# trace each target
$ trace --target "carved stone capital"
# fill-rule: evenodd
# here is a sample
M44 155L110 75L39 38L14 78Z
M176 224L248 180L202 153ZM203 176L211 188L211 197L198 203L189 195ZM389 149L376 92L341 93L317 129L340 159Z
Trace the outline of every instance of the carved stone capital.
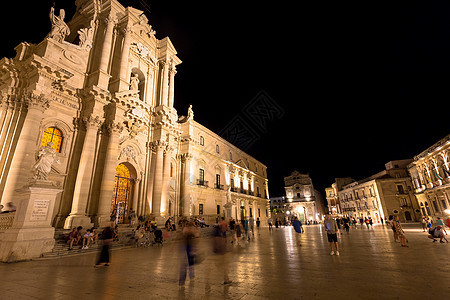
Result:
M32 93L30 93L25 96L24 97L24 102L25 102L28 109L37 109L42 111L43 113L50 105L50 101L43 96L42 94L40 95L36 95Z
M106 127L110 135L113 134L119 134L123 131L124 127L122 123L118 122L110 122Z
M181 160L182 163L184 163L189 160L193 158L192 154L188 153L183 153L185 154L180 154L176 157L180 160Z
M94 128L98 129L103 124L103 120L98 116L94 116L90 115L90 116L82 118L82 122L83 122L87 130L89 128Z

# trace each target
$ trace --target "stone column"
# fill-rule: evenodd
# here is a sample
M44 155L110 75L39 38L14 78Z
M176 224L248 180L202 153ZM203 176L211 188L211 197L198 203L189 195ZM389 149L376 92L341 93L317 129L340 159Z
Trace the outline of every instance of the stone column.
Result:
M161 99L160 104L163 105L168 106L168 89L169 69L169 65L167 62L163 64L163 70L162 74L163 78L162 77L161 95Z
M115 175L117 164L117 160L119 153L119 137L123 127L120 123L116 122L111 122L107 127L109 134L109 139L106 152L104 165L103 169L99 200L98 209L96 216L96 225L101 226L105 221L109 221L111 210L111 201L113 196L113 192L115 179Z
M163 165L165 141L156 141L156 150L155 159L153 163L155 164L154 179L153 187L152 208L152 215L159 217L161 213L162 188L163 176Z
M138 215L139 208L139 202L140 184L140 180L139 178L135 178L134 180L133 199L131 207L132 211L133 209Z
M127 27L123 29L124 35L120 65L119 79L120 79L119 87L119 91L128 90L129 88L128 60L129 56L131 39L131 27L127 26Z
M155 151L156 153L156 148L154 144L154 143L149 142L147 146L148 156L149 154L146 178L147 188L146 199L146 203L145 203L142 212L143 216L146 212L146 207L145 205L148 205L149 209L148 213L152 213L153 203L153 189L154 179L155 163L154 161L156 156Z
M161 210L160 208L161 215L165 217L169 213L168 210L169 205L168 202L168 186L170 178L170 164L171 156L173 149L169 146L168 145L164 151L164 152L163 175L161 189L162 189L161 196Z
M170 71L169 85L168 98L168 105L171 109L173 107L174 103L174 79L176 72L175 67L173 64Z
M86 133L82 148L74 191L71 213L65 222L64 229L70 229L75 226L80 226L87 227L92 225L90 219L86 214L87 204L89 196L93 172L95 154L97 133L102 121L98 116L90 116L82 119L82 120L86 127Z
M35 156L37 148L36 143L38 139L41 121L43 116L43 112L49 107L49 101L41 96L30 94L26 96L25 95L23 100L26 104L28 110L22 127L20 133L13 159L7 177L4 192L2 198L2 203L14 202L16 194L16 190L28 184L32 176L32 168L35 162Z
M184 216L190 216L190 207L191 203L190 188L190 178L191 174L190 170L191 164L191 160L192 156L189 154L184 154L182 155L181 156L182 164L182 168L181 173L182 171L180 190L181 190L180 197L181 203L180 203L183 217Z
M101 55L100 59L98 79L98 86L107 91L108 87L110 76L108 72L108 68L109 64L113 37L115 24L115 20L110 17L105 18L106 25L106 29L102 47Z

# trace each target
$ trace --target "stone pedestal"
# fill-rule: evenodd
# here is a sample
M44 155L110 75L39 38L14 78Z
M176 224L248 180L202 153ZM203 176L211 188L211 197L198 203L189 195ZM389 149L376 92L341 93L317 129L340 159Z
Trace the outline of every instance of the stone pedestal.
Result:
M16 202L17 210L15 214L15 218L11 228L0 231L0 261L5 262L11 262L32 259L52 250L55 242L54 237L54 229L51 225L53 211L57 194L63 190L54 187L50 181L37 181L28 186L16 191Z

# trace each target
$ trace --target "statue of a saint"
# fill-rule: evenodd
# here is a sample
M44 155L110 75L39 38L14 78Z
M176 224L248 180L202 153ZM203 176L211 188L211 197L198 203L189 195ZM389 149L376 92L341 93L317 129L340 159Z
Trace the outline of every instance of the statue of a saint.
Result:
M49 38L53 38L54 39L58 42L63 42L66 36L70 35L70 30L68 26L64 21L65 15L65 10L60 8L60 12L59 16L56 16L54 12L54 7L52 7L49 14L52 26L50 33L48 35Z
M193 120L194 114L193 110L192 109L192 105L190 105L188 109L187 120L188 121Z
M49 173L54 162L60 163L56 156L56 149L52 148L53 144L52 142L48 142L46 146L41 147L39 151L37 161L33 167L34 174L33 178L39 180L46 180Z
M95 24L94 20L91 20L89 28L83 28L77 31L77 32L79 35L80 43L79 41L79 46L84 49L89 50L92 48L93 37Z
M138 76L135 74L134 73L130 80L130 90L136 91L138 90L139 82L140 82Z

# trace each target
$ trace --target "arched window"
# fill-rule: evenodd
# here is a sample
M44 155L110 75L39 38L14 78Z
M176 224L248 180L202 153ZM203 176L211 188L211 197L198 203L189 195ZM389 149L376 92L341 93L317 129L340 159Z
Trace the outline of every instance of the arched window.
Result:
M219 155L220 151L219 145L216 145L216 153L218 153Z
M40 146L42 147L47 145L47 143L51 142L54 144L50 147L54 148L59 154L61 151L61 149L63 138L62 132L57 128L55 127L48 127L45 131L42 138L41 144Z

